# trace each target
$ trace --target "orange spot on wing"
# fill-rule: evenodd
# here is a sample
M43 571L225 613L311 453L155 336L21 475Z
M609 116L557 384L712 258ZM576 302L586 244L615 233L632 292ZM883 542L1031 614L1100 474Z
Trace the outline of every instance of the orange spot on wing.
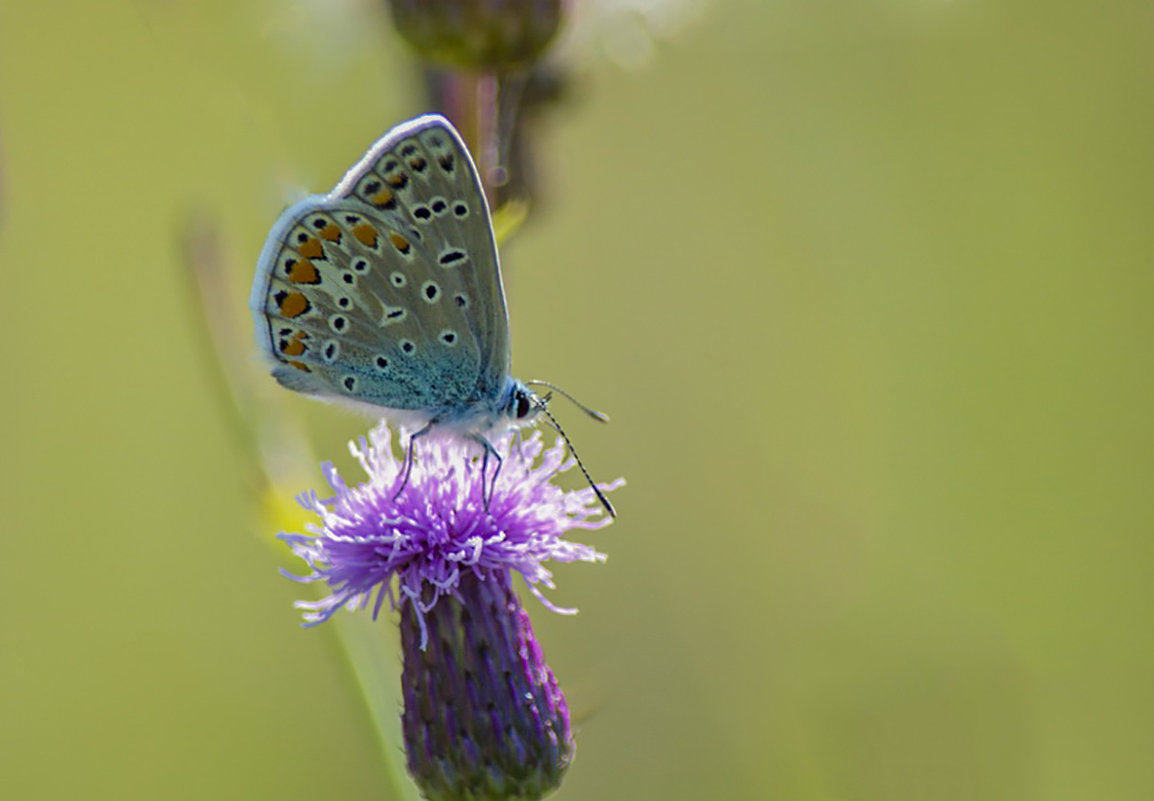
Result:
M390 190L386 188L382 188L379 192L369 198L371 203L379 207L383 207L388 205L394 201L394 193Z
M330 241L339 242L341 238L341 228L335 224L330 222L322 229L318 233L321 238Z
M311 372L311 369L305 364L301 362L292 360L286 360L286 363L295 368L304 372Z
M317 258L325 258L323 246L319 239L311 236L307 241L297 247L297 252L301 255L308 259Z
M388 238L392 245L403 254L407 254L410 250L410 244L407 239L406 239L397 232L390 232Z
M376 248L378 239L378 232L370 225L366 223L362 223L355 226L352 230L354 237L363 244L370 248Z
M315 266L307 259L302 259L297 261L289 268L288 273L289 280L293 283L302 284L319 284L321 281L320 275Z
M283 354L290 356L302 356L308 349L300 339L293 339L285 344L285 346L281 348Z
M286 292L278 295L277 299L278 307L282 315L288 318L294 318L304 313L309 310L310 305L304 294L299 292Z

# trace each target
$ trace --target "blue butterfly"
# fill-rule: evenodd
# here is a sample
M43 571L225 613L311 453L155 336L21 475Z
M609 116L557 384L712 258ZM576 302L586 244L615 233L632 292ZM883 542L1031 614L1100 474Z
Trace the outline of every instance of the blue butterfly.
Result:
M547 382L523 382L512 377L508 317L490 214L477 169L457 130L441 115L425 115L397 126L380 138L328 195L307 197L286 210L273 227L259 260L250 302L260 348L273 362L272 374L282 386L308 395L345 401L418 428L409 440L406 482L416 440L437 429L450 430L483 446L482 476L490 457L502 458L485 435L493 430L528 423L542 412L564 438L564 433L546 408L548 396L538 396L526 384L542 385L570 396ZM581 464L582 471L611 515L614 510ZM598 420L605 417L581 406Z

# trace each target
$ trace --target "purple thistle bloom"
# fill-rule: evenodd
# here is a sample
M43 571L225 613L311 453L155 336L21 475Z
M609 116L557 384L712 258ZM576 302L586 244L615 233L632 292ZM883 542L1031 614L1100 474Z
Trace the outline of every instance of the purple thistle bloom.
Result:
M386 599L400 609L403 653L403 729L410 773L430 801L536 800L557 787L571 760L574 748L566 702L533 634L529 618L512 589L512 571L519 572L531 591L551 610L566 613L543 598L539 587L554 587L546 560L602 562L606 557L589 546L567 541L561 536L572 528L597 529L610 523L592 488L566 492L550 483L551 477L574 466L561 441L546 449L538 431L514 447L511 433L494 444L506 456L485 510L483 476L470 442L449 438L420 442L411 472L402 490L404 462L393 454L390 429L383 423L349 447L369 475L369 482L350 489L330 463L322 466L335 497L321 501L313 491L302 495L299 502L321 516L321 526L309 525L310 535L281 534L312 571L298 581L326 583L332 594L316 602L299 602L308 626L328 620L339 608L370 606L375 618ZM609 491L623 483L619 480L601 488ZM399 598L391 588L396 576Z
M375 619L387 597L393 607L412 607L422 631L421 648L426 646L425 616L443 596L454 596L467 573L484 580L515 570L547 608L570 615L576 610L557 608L541 594L540 587L553 589L552 573L543 565L547 560L601 562L606 557L591 547L561 538L570 528L597 529L609 524L591 488L566 492L549 482L553 476L574 466L560 441L547 450L538 431L512 449L514 434L507 434L494 444L505 457L486 510L483 501L481 467L476 444L450 437L420 440L408 482L398 496L405 462L393 454L389 427L383 423L349 447L369 476L369 482L350 489L330 462L321 466L335 496L322 501L312 490L298 497L300 504L321 516L321 526L309 525L310 535L280 534L312 570L304 576L287 575L301 582L326 582L332 594L317 601L299 601L307 626L327 621L343 605L353 609L370 606ZM396 575L400 598L393 597L392 580ZM609 491L624 483L620 479L601 488Z

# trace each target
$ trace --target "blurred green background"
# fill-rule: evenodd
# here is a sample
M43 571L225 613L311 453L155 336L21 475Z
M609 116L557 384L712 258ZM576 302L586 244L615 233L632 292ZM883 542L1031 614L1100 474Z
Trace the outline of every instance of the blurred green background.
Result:
M531 607L539 637L580 719L577 760L556 799L1148 799L1154 796L1154 673L1152 561L1154 198L1154 10L1143 2L717 1L630 68L604 55L624 47L611 33L576 52L577 92L541 131L538 153L547 200L504 253L517 375L550 377L615 418L597 427L558 405L595 476L627 476L616 526L584 538L611 555L607 566L561 566L554 601L582 608L575 619ZM225 411L180 248L192 220L214 231L232 281L218 301L241 331L239 363L258 376L244 305L252 268L269 226L295 190L325 191L384 129L422 110L410 59L373 2L138 2L0 4L0 253L7 351L0 452L0 795L7 799L368 799L393 797L369 718L329 629L302 630L291 603L303 589L277 576L244 448ZM269 404L305 419L318 455L347 464L345 441L369 427L365 419L280 392L267 380Z

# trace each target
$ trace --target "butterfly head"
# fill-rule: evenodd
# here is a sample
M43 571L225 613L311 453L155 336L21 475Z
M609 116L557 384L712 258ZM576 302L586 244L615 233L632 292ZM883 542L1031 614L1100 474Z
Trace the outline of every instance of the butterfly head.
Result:
M533 392L521 382L513 380L510 394L505 410L506 415L517 424L526 424L532 422L535 417L547 407L548 396L542 397Z

